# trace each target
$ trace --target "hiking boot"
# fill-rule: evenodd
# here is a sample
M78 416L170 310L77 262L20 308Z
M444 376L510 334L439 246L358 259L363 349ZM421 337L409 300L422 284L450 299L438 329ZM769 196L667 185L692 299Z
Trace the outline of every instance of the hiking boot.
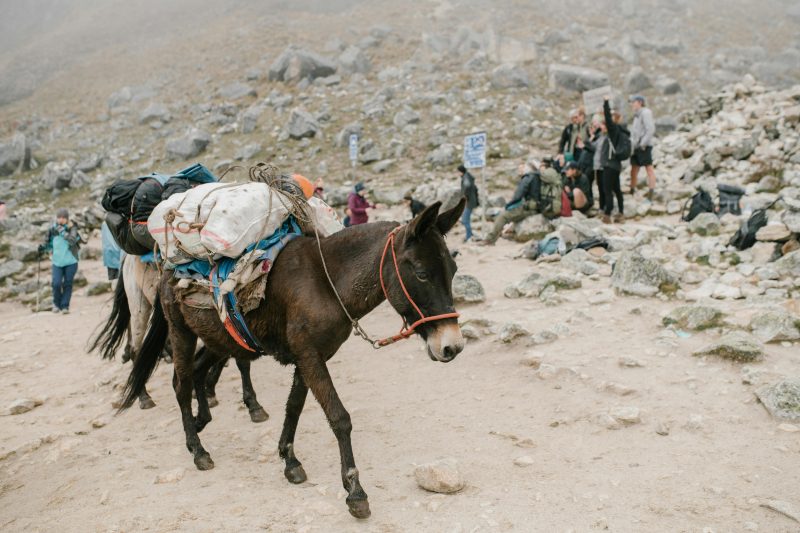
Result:
M64 314L70 314L70 310L67 308L66 308L61 311Z
M623 223L625 219L624 214L620 213L616 213L618 214L614 215L613 220L614 223Z
M54 306L53 305L52 310L51 308L52 313L56 313L56 314L61 312L61 311L58 307Z
M601 219L604 224L609 224L611 223L611 219L609 215L605 214L604 214Z

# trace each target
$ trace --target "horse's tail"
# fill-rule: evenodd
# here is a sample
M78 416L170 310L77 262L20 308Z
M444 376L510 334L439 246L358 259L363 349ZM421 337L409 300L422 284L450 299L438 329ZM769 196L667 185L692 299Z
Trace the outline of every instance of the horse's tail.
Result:
M148 330L139 353L134 358L132 369L123 392L123 400L119 411L129 408L141 394L158 363L167 339L168 326L160 300L160 294L157 293L155 300Z
M113 359L121 343L127 332L131 317L127 296L124 285L122 268L120 271L113 299L113 304L111 312L105 324L102 324L102 329L90 343L88 351L91 352L99 349L103 359L109 360Z

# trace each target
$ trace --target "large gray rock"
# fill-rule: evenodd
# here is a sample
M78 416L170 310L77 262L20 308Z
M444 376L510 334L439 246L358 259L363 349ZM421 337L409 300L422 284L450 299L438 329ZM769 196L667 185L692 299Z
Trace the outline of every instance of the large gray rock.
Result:
M748 362L761 360L763 356L763 351L761 343L756 339L747 333L739 331L735 331L723 335L718 341L693 352L695 356L713 355L740 362Z
M759 388L755 393L758 398L772 416L778 420L800 421L800 379L786 379L779 382Z
M139 120L140 124L145 124L156 121L166 123L170 121L171 117L169 110L164 104L154 102L147 106L140 114Z
M70 188L73 177L74 171L68 162L48 162L42 173L41 178L44 185L48 190L60 190Z
M383 153L377 143L376 143L371 139L365 139L360 145L358 159L362 164L370 164L379 161L383 159Z
M773 266L778 273L782 276L800 277L800 250L799 250L788 253L775 262Z
M464 488L465 481L459 467L457 460L453 458L446 458L434 462L418 465L414 470L414 475L417 482L420 487L428 491L447 494L457 492Z
M585 249L575 248L561 258L561 264L574 271L587 275L596 274L599 268L590 255Z
M551 89L562 88L581 92L605 86L609 84L609 80L608 75L600 71L593 69L584 67L562 64L551 64L548 69L549 75L549 82Z
M750 329L755 337L764 342L771 342L792 341L800 339L800 319L780 308L766 310L758 313L753 316L750 322Z
M680 306L670 311L667 315L663 317L662 322L665 326L673 325L679 328L695 331L698 331L721 326L724 315L722 311L714 307L695 305L689 306Z
M443 202L440 211L442 212L455 206L461 198L461 191L459 183L445 182L438 183L428 183L421 185L414 190L414 197L426 205L430 205L437 201Z
M133 93L130 87L126 86L109 96L107 103L110 110L112 109L123 106L132 100Z
M521 221L514 224L513 239L519 242L526 242L532 239L540 239L553 230L553 226L550 220L539 214L534 214Z
M17 131L8 141L0 142L0 176L6 176L18 171L27 170L30 168L30 160L31 156L25 135Z
M2 281L8 277L20 272L24 269L24 265L20 260L13 259L4 263L0 264L0 281Z
M756 234L756 240L764 242L786 242L792 235L792 233L784 223L780 222L772 222L759 229Z
M241 132L245 134L255 131L258 121L264 110L264 108L260 105L252 105L243 112L241 118Z
M485 301L485 292L480 282L473 276L469 275L457 274L454 278L452 284L452 291L454 302L476 303Z
M38 257L38 245L32 242L20 241L14 241L10 247L10 257L13 259L24 262L28 262L35 261Z
M582 284L581 280L574 275L566 274L545 275L535 272L530 274L519 282L508 286L504 291L504 295L508 298L537 297L542 295L552 287L552 290L567 290L580 288Z
M241 82L233 82L218 89L218 95L222 98L228 100L236 100L248 96L256 97L257 93L255 89L249 85Z
M371 69L371 62L360 48L355 46L350 46L341 53L338 59L340 72L347 74L360 73L364 74L369 72Z
M652 296L660 292L670 294L677 290L678 282L676 278L665 270L661 264L654 260L646 258L634 251L624 251L614 265L610 284L619 292L641 296Z
M459 160L460 154L459 148L454 145L449 143L445 143L430 152L427 157L427 161L431 164L432 167L441 167L452 166Z
M269 81L281 81L289 83L296 83L303 79L313 80L317 78L333 75L337 68L335 63L326 58L298 47L291 45L270 65L268 76Z
M506 89L516 87L528 87L530 84L530 79L526 71L522 68L518 66L509 64L505 64L497 67L492 71L490 78L490 82L493 88L498 89Z
M313 116L302 108L294 108L291 113L285 128L287 134L294 139L300 139L306 137L314 137L320 130L319 124Z
M402 128L410 124L417 124L420 120L420 115L410 107L406 106L396 113L393 119L393 124L398 127Z
M633 68L626 74L624 82L625 90L629 93L639 93L653 86L649 77L647 76L642 68L637 66Z
M193 129L183 137L168 140L165 146L167 158L175 160L186 160L195 157L204 151L211 141L211 137L207 132L197 129Z
M690 222L688 227L690 232L703 236L708 236L719 235L721 225L718 217L713 213L700 213Z
M334 140L335 147L340 148L344 148L349 146L349 141L350 135L355 134L360 137L363 129L361 123L357 122L353 122L344 126L337 134Z

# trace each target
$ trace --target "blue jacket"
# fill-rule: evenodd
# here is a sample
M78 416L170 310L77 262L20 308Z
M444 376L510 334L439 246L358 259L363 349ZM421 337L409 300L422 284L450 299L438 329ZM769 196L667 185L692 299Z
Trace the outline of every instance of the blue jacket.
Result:
M49 229L45 241L45 249L52 252L52 262L54 266L61 267L69 266L78 262L79 252L79 246L81 239L78 233L77 226L73 224L62 225L55 222Z
M105 221L101 226L101 236L103 255L103 263L106 268L116 269L120 268L121 251L119 246L113 236Z

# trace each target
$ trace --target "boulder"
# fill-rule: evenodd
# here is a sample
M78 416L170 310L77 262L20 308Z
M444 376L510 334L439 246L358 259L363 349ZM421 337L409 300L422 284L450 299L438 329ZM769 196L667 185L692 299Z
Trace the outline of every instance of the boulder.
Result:
M490 79L491 86L496 89L507 89L517 87L530 87L530 79L527 72L519 66L508 64L504 64L497 67L491 72Z
M236 100L247 96L256 97L257 93L255 89L249 85L241 82L233 82L218 89L217 93L222 98L228 100Z
M504 295L508 298L533 297L539 297L546 291L552 287L553 290L576 289L582 287L582 283L580 278L567 274L543 275L537 272L530 274L520 281L507 287L504 291Z
M383 157L383 153L378 145L372 139L367 139L360 145L358 159L363 164L368 164L380 161Z
M61 190L70 188L74 173L73 169L67 161L58 163L56 162L48 162L41 175L42 182L47 190Z
M25 413L43 404L43 400L25 398L21 398L16 400L10 404L7 410L9 415L17 415Z
M783 242L788 240L792 235L792 233L786 225L781 222L772 222L759 229L756 234L756 240L764 242Z
M36 261L39 255L38 250L38 245L32 242L20 241L14 241L10 246L9 254L12 259L24 262Z
M139 120L140 124L146 124L157 121L164 123L170 122L171 116L169 110L164 104L154 102L149 105L140 113Z
M671 95L676 94L682 91L682 87L678 81L672 78L666 77L662 77L657 80L655 84L661 93L665 95Z
M676 130L677 130L679 124L678 120L674 117L670 116L662 116L655 120L656 131L656 135L663 136Z
M580 248L575 248L561 258L561 264L574 271L587 275L595 274L600 269L593 260L592 256L585 250Z
M350 135L355 134L360 137L362 132L362 125L358 122L354 122L344 126L337 134L334 140L334 146L338 148L344 148L349 146L349 141Z
M718 217L713 213L700 213L690 222L688 228L690 232L703 236L710 236L719 235L721 225Z
M724 334L718 341L693 352L695 356L713 355L739 362L748 362L761 360L763 357L763 351L761 343L756 339L747 333L739 331L735 331Z
M540 214L534 214L521 221L514 224L513 239L518 242L526 242L532 239L540 239L553 230L552 222Z
M724 315L722 311L714 307L697 305L692 305L688 306L680 306L670 311L662 320L663 325L668 326L674 326L683 329L698 331L721 326Z
M549 82L551 89L563 88L569 90L581 92L605 86L609 84L609 79L608 75L600 71L593 69L584 67L562 64L551 64L548 69L549 75Z
M799 250L788 253L773 263L773 265L775 270L782 276L800 277L800 250Z
M349 46L338 56L339 71L345 74L361 73L364 74L368 73L371 69L371 64L368 58L360 48L355 46Z
M295 83L305 79L312 81L317 78L330 76L335 74L337 67L333 62L326 58L298 47L291 45L270 65L268 76L269 81L282 81L288 83Z
M452 166L458 161L461 154L458 148L454 145L449 143L445 143L430 152L427 156L427 160L431 165L433 167L443 167Z
M776 383L759 388L755 393L759 400L773 417L780 420L795 421L800 421L800 379L786 379Z
M111 292L112 288L110 281L102 281L89 284L86 289L86 296L95 296Z
M639 93L653 86L649 77L647 76L642 68L637 66L631 69L625 76L624 85L626 92L631 93Z
M0 176L5 176L13 174L15 172L30 169L31 152L24 134L17 131L8 141L0 142Z
M475 303L485 301L485 292L480 282L474 276L461 274L456 274L452 283L452 294L455 302Z
M498 337L501 342L507 344L520 337L531 335L529 331L519 324L515 323L506 323L501 328L498 334Z
M653 296L660 291L669 294L673 293L678 287L678 282L676 278L665 270L661 264L654 260L646 258L635 251L624 251L614 265L611 278L611 284L618 292L641 296Z
M132 100L133 93L130 87L126 86L115 92L108 98L107 104L110 110L112 109L123 106Z
M752 317L749 326L753 335L763 342L767 343L771 342L794 341L800 339L800 319L780 308L776 308L759 312Z
M449 494L457 492L464 488L465 481L459 467L457 460L453 458L445 458L440 460L416 466L414 470L414 475L418 485L425 490L432 492Z
M240 120L241 124L241 132L245 134L255 131L259 119L264 110L264 108L260 105L252 105L243 112Z
M293 139L300 139L306 137L314 137L320 130L319 124L313 116L302 108L293 108L285 128L286 133Z
M211 141L211 137L207 132L195 128L182 137L168 140L165 147L168 159L186 160L195 157L204 151Z
M393 124L399 128L402 128L410 124L414 124L419 123L420 119L420 115L410 107L406 106L396 113L393 119Z

